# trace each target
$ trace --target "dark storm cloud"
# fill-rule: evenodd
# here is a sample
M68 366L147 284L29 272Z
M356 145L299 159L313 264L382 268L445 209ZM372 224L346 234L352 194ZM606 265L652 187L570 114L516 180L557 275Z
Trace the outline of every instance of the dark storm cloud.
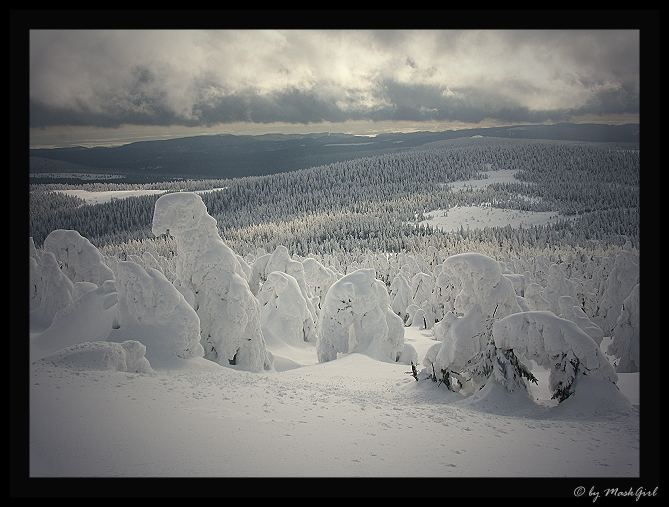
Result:
M61 125L117 126L123 124L205 126L228 122L285 123L338 122L353 120L398 121L452 121L474 123L489 119L506 122L536 122L568 119L570 115L638 113L639 93L638 32L628 31L379 31L263 31L259 32L145 31L43 31L31 32L30 127Z

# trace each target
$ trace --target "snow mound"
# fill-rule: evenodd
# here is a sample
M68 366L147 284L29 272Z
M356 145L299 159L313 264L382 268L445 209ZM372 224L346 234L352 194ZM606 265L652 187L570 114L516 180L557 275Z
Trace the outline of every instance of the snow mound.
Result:
M112 333L112 338L117 341L131 337L137 337L145 344L148 350L147 356L152 363L172 362L175 357L184 359L203 356L204 351L200 343L200 325L198 316L191 306L186 302L183 296L165 277L160 271L150 268L145 269L140 265L130 261L120 261L117 266L117 284L119 303L119 328Z
M205 357L224 365L232 365L242 369L257 371L271 368L271 357L267 353L260 323L260 307L248 284L245 272L236 255L220 238L215 219L208 214L206 207L200 195L190 192L178 192L161 196L155 203L152 231L154 235L171 234L175 239L177 247L175 285L197 312L200 320L201 343L205 351Z
M117 294L113 281L107 281L93 291L88 292L76 301L58 312L49 328L31 338L31 360L36 360L63 348L84 342L92 342L107 339L112 330L117 314Z
M375 278L375 269L359 269L343 277L333 284L328 291L320 314L317 347L318 358L321 363L337 359L337 353L359 352L381 361L396 362L404 349L404 327L402 319L392 312L385 284Z
M153 371L149 362L145 357L146 347L138 341L131 340L121 343L107 342L101 341L85 342L68 347L54 354L44 358L43 360L59 366L74 370L103 370L142 373L149 373Z

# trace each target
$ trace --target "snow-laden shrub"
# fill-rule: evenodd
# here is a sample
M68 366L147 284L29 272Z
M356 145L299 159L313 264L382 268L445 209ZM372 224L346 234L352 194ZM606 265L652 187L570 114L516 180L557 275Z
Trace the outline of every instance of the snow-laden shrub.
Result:
M314 305L317 313L320 311L321 303L324 299L327 292L330 287L339 277L332 269L326 267L316 259L312 258L307 258L302 261L304 271L307 290L311 298L317 298L318 303Z
M323 362L337 359L337 353L359 352L382 361L397 361L404 349L404 328L402 320L391 310L389 297L384 284L375 278L375 271L371 269L360 269L343 277L331 286L327 293L320 313L317 352L319 361Z
M524 296L524 292L526 284L526 281L524 276L520 274L510 273L504 273L503 276L509 280L512 284L515 291L518 296Z
M533 360L538 364L550 370L549 387L554 397L561 401L567 399L578 387L579 379L583 376L589 376L617 383L617 376L612 366L600 350L599 346L573 322L558 317L552 313L543 311L533 311L512 314L493 323L492 332L495 346L502 350L512 350L520 359Z
M623 302L622 309L613 332L613 340L608 349L609 353L620 359L615 369L619 372L638 372L640 368L639 341L639 322L640 317L639 296L639 288L640 284L636 284L627 297Z
M257 257L251 266L251 275L248 281L252 294L257 295L261 285L266 279L266 270L267 264L272 254L267 253Z
M599 345L602 341L604 334L600 327L590 320L580 307L576 303L573 297L569 296L562 296L559 298L560 312L559 316L575 323Z
M134 337L142 342L148 349L147 356L152 363L169 361L177 357L182 358L201 357L205 353L200 343L200 326L199 319L195 311L186 301L183 296L165 277L160 271L150 268L145 269L140 265L130 261L119 261L116 282L119 304L118 328L111 334L115 341Z
M407 279L403 274L399 273L394 278L391 283L390 288L391 307L394 313L401 317L404 322L408 317L407 308L413 303L411 295L411 291L409 283Z
M175 238L177 249L175 286L181 291L196 311L200 320L201 343L205 350L205 357L224 365L235 365L247 370L258 371L272 367L266 349L260 323L260 308L257 300L253 295L244 276L244 271L236 255L220 238L215 219L209 215L202 199L198 194L187 192L164 194L156 201L152 228L154 235L169 234Z
M551 306L550 302L543 297L543 287L536 283L529 283L525 289L523 297L530 310L537 311L549 311Z
M412 302L422 307L423 307L423 302L431 299L432 292L435 282L434 278L430 275L424 272L420 272L415 274L411 281L410 287Z
M438 274L435 283L433 294L433 300L438 319L441 320L450 311L454 311L455 307L455 299L460 290L459 282L457 277L448 267L444 262L437 269Z
M53 321L56 315L71 305L75 299L75 287L72 281L61 271L55 256L52 252L43 252L37 257L29 257L29 263L30 269L29 273L30 279L30 319L33 324L43 327L48 327Z
M598 323L604 332L606 336L610 336L621 312L623 301L629 295L631 290L639 281L639 270L638 257L632 252L623 250L616 255L612 270L609 274L606 283L606 287L599 305L596 317L599 319Z
M133 340L129 340L121 343L99 341L79 343L63 349L42 359L47 362L74 370L103 370L138 373L149 373L153 371L149 361L145 358L146 347L140 342Z
M287 248L283 245L279 245L269 258L265 267L265 280L273 272L278 271L292 276L296 281L303 297L307 305L307 307L314 320L317 318L316 313L308 293L305 272L302 262L293 260L291 258Z
M106 280L114 280L113 272L105 263L103 257L97 248L75 230L65 230L59 229L51 232L46 238L43 246L46 251L53 253L62 270L72 282L85 281L94 283L99 286Z
M543 296L549 303L549 310L557 315L560 313L560 307L559 300L561 296L565 296L576 297L576 289L573 283L568 279L563 269L561 264L552 264L548 272L547 285L543 292Z
M268 346L284 343L298 346L308 342L315 343L317 339L316 332L316 324L308 309L307 304L294 277L281 272L276 271L270 273L261 288L258 297L260 304L263 335Z

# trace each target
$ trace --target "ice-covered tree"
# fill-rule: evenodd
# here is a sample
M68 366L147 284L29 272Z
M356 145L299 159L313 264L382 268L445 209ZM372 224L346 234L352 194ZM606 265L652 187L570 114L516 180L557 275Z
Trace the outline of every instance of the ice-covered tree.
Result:
M383 283L375 278L374 269L360 269L343 277L331 286L326 295L319 319L317 350L319 361L323 362L336 359L338 353L360 352L382 361L398 361L404 350L404 327L402 321L390 308L389 296Z
M163 195L156 201L153 222L153 232L156 236L167 233L175 238L177 247L176 274L180 287L187 289L192 296L192 304L200 319L201 343L205 350L205 357L223 364L237 365L241 368L256 371L271 368L271 360L267 353L261 329L259 303L251 292L237 257L219 236L215 219L210 216L201 197L194 193L181 192Z
M300 346L307 342L315 344L317 340L316 329L316 324L308 309L307 304L294 277L278 271L270 272L258 295L261 311L261 318L263 334L268 346L283 343Z
M639 331L640 316L639 297L639 288L640 284L636 284L622 304L622 309L612 335L613 339L608 349L609 353L619 358L616 368L616 372L638 372L640 368L639 341L640 334Z

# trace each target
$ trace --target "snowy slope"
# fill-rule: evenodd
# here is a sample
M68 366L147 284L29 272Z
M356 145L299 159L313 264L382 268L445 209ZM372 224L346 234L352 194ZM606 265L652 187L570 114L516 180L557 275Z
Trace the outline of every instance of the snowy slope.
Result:
M220 366L201 358L182 361L182 367L149 375L107 371L76 371L42 361L33 363L31 375L30 464L31 476L443 476L639 476L638 410L626 417L587 419L546 417L546 408L538 406L533 415L499 415L463 405L460 397L429 381L415 382L406 365L376 361L362 354L351 354L334 361L281 371L253 373ZM429 332L407 327L406 340L416 348L420 360L432 342ZM285 357L299 364L300 358L284 348Z

